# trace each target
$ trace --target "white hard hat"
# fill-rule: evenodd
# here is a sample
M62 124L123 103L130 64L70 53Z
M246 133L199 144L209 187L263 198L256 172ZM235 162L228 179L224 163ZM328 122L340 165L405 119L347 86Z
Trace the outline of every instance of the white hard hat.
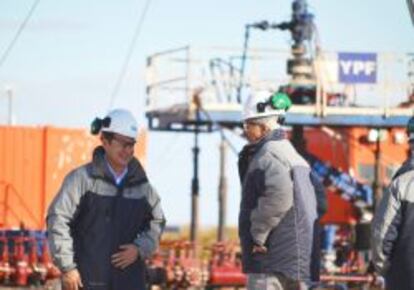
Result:
M127 110L123 109L115 109L110 111L107 115L103 120L103 125L101 131L104 132L110 132L115 133L132 138L135 140L138 134L138 128L136 120L132 114L132 113Z
M258 91L250 95L247 99L244 105L243 114L243 121L250 119L261 118L273 116L277 116L284 115L286 111L291 105L290 100L285 94L279 94L282 96L274 95L268 90L264 90L262 91ZM274 96L281 100L283 104L280 107L280 109L275 109L275 107L271 105L272 100L270 99ZM276 105L279 107L279 104Z

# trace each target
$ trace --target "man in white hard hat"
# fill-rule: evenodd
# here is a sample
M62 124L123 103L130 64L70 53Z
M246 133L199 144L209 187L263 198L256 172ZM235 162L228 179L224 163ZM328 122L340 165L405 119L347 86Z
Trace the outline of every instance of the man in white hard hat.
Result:
M134 156L134 147L138 133L137 122L129 111L122 109L111 110L104 119L95 118L90 129L94 135L100 133L101 146L94 149L92 161L74 170L67 175L59 191L48 210L47 225L49 244L54 263L59 267L62 273L62 285L64 290L131 290L146 289L145 272L145 260L156 250L165 222L164 215L160 205L160 198L150 184L140 163Z
M409 290L414 289L414 213L414 117L411 117L407 125L407 132L410 150L408 158L393 177L391 183L385 191L383 196L376 209L372 227L372 237L371 241L373 254L373 264L378 274L382 275L385 279L386 289L393 290Z
M239 235L241 243L243 271L247 274L248 282L246 287L250 290L267 290L306 289L306 282L310 281L314 263L313 259L315 227L317 220L317 206L314 187L311 180L311 171L309 165L297 152L286 138L286 134L282 128L280 123L285 112L289 109L291 102L288 96L282 93L273 94L267 91L262 91L250 96L245 105L243 118L245 134L249 142L240 153L239 162L239 170L242 186L242 195L239 218Z

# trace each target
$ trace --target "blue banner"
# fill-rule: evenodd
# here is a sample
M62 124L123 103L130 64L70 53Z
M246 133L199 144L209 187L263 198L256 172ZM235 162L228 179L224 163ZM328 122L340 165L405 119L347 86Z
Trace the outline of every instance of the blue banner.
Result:
M348 84L365 83L377 83L377 54L373 53L338 53L339 82Z

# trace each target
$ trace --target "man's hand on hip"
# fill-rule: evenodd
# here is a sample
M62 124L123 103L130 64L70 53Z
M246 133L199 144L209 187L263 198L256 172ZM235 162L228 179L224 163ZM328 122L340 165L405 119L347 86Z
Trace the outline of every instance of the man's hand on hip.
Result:
M133 263L138 259L139 253L138 247L134 244L125 244L127 245L122 245L118 248L121 249L116 253L111 256L112 263L114 267L122 269L124 269Z
M81 277L77 269L73 269L69 271L64 273L62 276L62 286L63 290L78 290L82 288L83 286L81 279Z
M259 253L263 254L267 253L267 248L265 246L259 245L254 245L252 251L252 253Z

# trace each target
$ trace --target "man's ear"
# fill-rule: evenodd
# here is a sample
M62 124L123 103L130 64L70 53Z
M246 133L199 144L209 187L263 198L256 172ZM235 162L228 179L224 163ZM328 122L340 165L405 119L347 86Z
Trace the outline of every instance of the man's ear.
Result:
M264 133L262 134L266 134L265 135L269 133L271 130L270 128L263 124L260 124L262 132Z
M109 143L109 141L105 138L104 137L101 133L100 138L102 145L108 145Z

